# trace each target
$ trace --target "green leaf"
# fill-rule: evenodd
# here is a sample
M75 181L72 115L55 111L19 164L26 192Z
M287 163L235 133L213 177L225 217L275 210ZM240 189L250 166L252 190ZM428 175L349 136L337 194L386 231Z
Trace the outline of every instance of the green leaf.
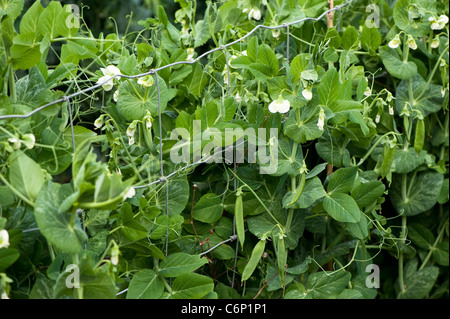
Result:
M220 219L222 215L223 211L223 206L222 199L218 196L212 193L204 195L194 207L193 214L193 218L202 222L208 223L212 223Z
M0 20L2 19L4 15L6 15L13 18L17 18L20 14L23 8L24 4L24 0L4 0L0 2Z
M326 106L330 106L332 102L333 102L339 98L341 93L339 89L339 75L335 67L331 67L325 74L322 78L319 85L317 89L320 97L320 104Z
M443 175L434 171L426 171L415 174L408 174L405 179L402 175L394 175L390 191L391 202L398 213L403 213L407 216L413 216L424 212L432 208L436 204L443 181ZM406 187L405 197L403 197L402 186L405 181L406 185L403 187Z
M33 202L36 198L42 187L45 181L44 173L39 165L34 161L22 152L18 151L13 153L12 153L8 159L10 169L9 174L10 183L26 198Z
M365 50L371 53L375 53L381 44L381 36L378 28L370 28L365 25L364 24L361 36L361 40L362 46Z
M30 33L36 33L39 27L39 25L38 21L41 14L44 10L44 9L40 3L40 1L37 1L33 3L33 4L25 13L22 18L20 22L20 32L21 34Z
M399 292L398 297L400 299L420 299L425 298L433 287L436 280L439 274L439 268L434 266L429 266L417 271L417 259L412 259L414 260L409 261L405 267L405 275L404 283L406 288L404 293Z
M185 176L180 178L174 178L169 181L169 187L168 191L169 195L169 217L175 216L180 214L186 206L189 199L189 184ZM164 187L161 192L160 198L166 198L166 188Z
M291 176L295 176L299 175L299 171L303 164L303 155L302 148L298 147L294 155L294 148L293 143L289 140L281 139L278 142L278 164L276 172L270 175L277 176L281 176L287 174Z
M417 74L418 70L417 71L417 66L414 62L408 61L402 61L398 54L395 50L385 46L379 48L379 52L384 65L385 65L387 71L393 76L403 80L408 80Z
M153 270L149 269L143 269L135 274L130 282L128 289L127 295L127 299L159 299L164 291L164 284L163 279L158 276Z
M322 159L336 167L349 166L350 162L350 154L345 144L342 140L342 138L338 138L332 137L326 130L323 135L319 139L315 146L316 149L319 155Z
M174 280L172 286L172 291L171 296L175 299L199 299L205 297L209 293L213 291L214 287L214 283L212 278L198 274L194 273L189 273L181 275Z
M363 214L361 214L361 219L359 222L355 223L347 223L347 228L353 236L361 240L363 240L368 237L368 221L367 217Z
M284 127L284 133L291 139L297 143L304 143L308 141L314 140L322 136L324 131L319 129L317 125L318 119L319 117L318 112L313 115L314 109L312 106L307 108L302 108L300 115L300 122L297 121L297 117L295 112L290 112L289 116L286 120Z
M318 200L326 196L326 193L323 187L321 180L316 176L311 179L306 181L304 190L297 203L299 208L302 209L307 208L311 206Z
M169 255L166 259L161 262L160 267L158 274L164 277L177 277L183 274L189 273L197 269L203 265L207 263L206 258L202 258L197 255L188 255L190 254L180 252Z
M65 16L66 16L60 2L54 1L47 6L41 14L38 20L37 33L43 35L49 35L50 40L54 39L63 34L68 34L68 29L66 25Z
M338 271L332 272L326 271L328 272L320 272L314 273L308 276L306 287L306 291L292 290L287 293L285 297L287 299L333 299L338 297L340 293L342 293L349 282L351 278L351 273L344 271Z
M334 219L338 221L343 222L355 223L361 221L361 213L355 200L350 196L346 194L340 193L334 193L324 198L323 202L323 206L326 212Z
M209 29L209 25L204 20L201 20L197 21L194 28L195 30L195 34L194 47L198 47L201 46L207 42L211 37L211 35Z
M10 51L13 65L15 69L21 69L26 70L31 68L37 64L41 60L41 55L40 44L35 42L35 37L34 33L28 33L17 35L13 40L13 44Z
M395 24L399 29L405 31L406 34L410 34L415 37L420 37L426 35L430 30L430 25L428 21L424 18L415 17L409 10L414 10L418 7L416 2L411 0L398 0L395 4L393 12L393 16ZM420 9L425 10L425 7ZM426 8L426 9L430 10L431 8Z
M258 63L260 63L268 67L269 73L270 74L266 74L273 77L277 75L279 70L279 64L273 49L269 46L265 44L263 44L259 46L258 51L258 55L256 61Z
M430 250L434 243L435 239L433 233L426 227L420 224L416 223L408 225L408 236L414 244L421 248L425 250Z
M413 147L410 147L406 150L402 148L396 150L392 164L391 169L394 172L401 174L405 173L409 173L413 171L425 162L426 157L426 153L427 152L423 151L419 154L415 151Z
M378 198L382 196L385 190L384 184L378 180L370 181L366 183L362 183L357 186L352 190L351 195L355 200L359 207L365 207L369 206L375 202Z
M432 253L434 261L439 264L439 265L448 267L449 265L449 242L448 240L440 243L435 246Z
M72 222L71 214L60 210L60 204L69 197L62 192L63 188L59 184L50 181L44 184L36 200L34 213L37 224L41 232L51 244L65 252L77 253L82 248L83 243L87 240L87 237L81 226L79 218L74 218L75 222Z
M13 264L14 264L16 260L20 257L20 254L18 250L14 248L1 248L0 251L0 272L5 272L5 270Z
M358 170L358 166L353 166L355 167L341 168L337 170L331 174L327 190L330 195L335 192L342 193L348 193L353 187L354 182L356 178Z
M360 42L360 38L357 31L356 30L353 26L348 26L350 27L347 27L342 37L342 47L346 50L354 50L358 48Z
M145 116L147 109L155 117L159 116L158 97L156 83L152 86L148 88L137 84L136 82L123 81L119 88L119 95L117 103L117 107L119 111L128 121L136 120L140 120ZM164 80L158 76L160 91L161 112L163 112L166 108L168 100L168 94L167 87Z
M439 85L427 83L420 74L414 73L410 80L411 81L401 81L397 87L396 93L395 108L396 112L400 115L406 103L410 103L411 101L409 95L409 82L411 85L412 99L413 103L410 107L421 112L424 117L432 113L438 112L442 107L443 98L441 92L441 86Z

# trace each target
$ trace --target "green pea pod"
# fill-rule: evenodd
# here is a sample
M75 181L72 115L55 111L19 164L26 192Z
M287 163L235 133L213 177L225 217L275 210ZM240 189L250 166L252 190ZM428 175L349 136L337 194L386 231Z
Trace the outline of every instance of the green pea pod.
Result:
M392 149L388 143L384 145L383 161L379 169L378 170L379 175L384 178L389 172L395 155L396 149L395 145Z
M275 240L277 242L276 249L277 261L278 267L278 271L281 281L282 286L284 283L284 277L285 267L287 260L287 250L286 250L284 238L279 239L281 238L276 237Z
M414 148L418 154L422 151L424 145L425 133L425 127L424 120L422 119L418 119L417 121L416 128L414 146Z
M253 273L256 268L257 265L261 258L265 248L265 245L266 241L264 240L260 240L255 246L253 249L251 256L248 262L243 271L241 280L244 281L248 279Z
M235 221L236 229L239 241L242 250L245 239L244 219L243 212L243 203L242 194L240 190L238 190L238 193L236 197L235 210Z
M306 173L303 173L301 179L300 183L297 188L295 193L291 201L288 205L289 206L293 204L298 201L303 191L305 185L305 181Z

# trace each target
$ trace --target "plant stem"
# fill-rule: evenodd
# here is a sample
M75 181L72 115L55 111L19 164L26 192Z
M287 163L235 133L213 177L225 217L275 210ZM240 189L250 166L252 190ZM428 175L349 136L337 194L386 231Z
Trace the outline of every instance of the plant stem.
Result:
M399 254L398 272L400 288L402 294L405 293L404 276L403 268L404 258L403 248L401 248ZM401 242L405 245L406 235L406 230L407 218L404 214L402 217L402 225L401 238L402 238Z
M10 98L12 103L16 103L17 99L16 89L15 84L15 80L14 78L15 76L13 67L10 63L9 70L9 80Z
M419 271L423 269L425 267L429 260L432 254L435 249L437 244L439 244L442 239L446 226L445 228L446 223L445 222L441 224L441 229L439 232L438 236L429 251L427 255L419 269Z

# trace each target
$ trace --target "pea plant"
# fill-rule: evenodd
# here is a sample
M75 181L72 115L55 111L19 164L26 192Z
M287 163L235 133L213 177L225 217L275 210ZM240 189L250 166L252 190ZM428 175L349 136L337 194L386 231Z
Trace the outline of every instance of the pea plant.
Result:
M3 299L103 298L152 299L257 299L301 299L448 298L449 294L449 109L449 40L448 1L419 0L375 1L276 0L208 1L201 4L194 0L167 1L175 13L172 17L160 5L152 17L139 21L133 31L94 34L82 17L86 7L54 1L36 1L26 8L23 0L0 0L0 294Z

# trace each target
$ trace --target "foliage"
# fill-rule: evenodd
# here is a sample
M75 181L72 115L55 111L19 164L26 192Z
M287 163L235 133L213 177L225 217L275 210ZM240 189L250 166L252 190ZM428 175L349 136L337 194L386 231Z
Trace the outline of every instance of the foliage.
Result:
M85 23L77 24L70 7L54 0L45 7L38 0L25 9L23 0L0 1L0 294L5 298L334 298L448 298L449 223L448 210L448 151L449 143L448 82L449 46L448 1L416 0L374 1L379 11L379 27L370 27L369 1L354 1L334 14L334 27L327 27L326 19L308 20L280 29L259 29L243 41L238 41L259 24L274 26L308 17L317 18L328 8L327 0L256 0L207 2L199 9L195 0L177 0L173 18L160 5L155 16L138 22L138 31L94 35ZM210 132L200 143L207 158L210 137L228 130L268 129L264 144L270 153L278 152L276 171L260 174L265 162L251 162L250 134L233 135L231 143L246 140L245 162L232 165L220 161L188 166L171 160L172 148L183 143L173 138L176 130L186 129L188 150L195 151L196 122L201 124L202 133ZM380 267L380 289L367 285L371 263ZM24 117L6 117L13 114L25 115L41 106L82 90L81 94ZM78 268L79 286L74 281L73 265ZM197 60L198 56L212 48L221 48ZM276 128L277 142L269 133L269 128ZM179 61L190 62L164 67ZM132 77L146 72L146 77Z

